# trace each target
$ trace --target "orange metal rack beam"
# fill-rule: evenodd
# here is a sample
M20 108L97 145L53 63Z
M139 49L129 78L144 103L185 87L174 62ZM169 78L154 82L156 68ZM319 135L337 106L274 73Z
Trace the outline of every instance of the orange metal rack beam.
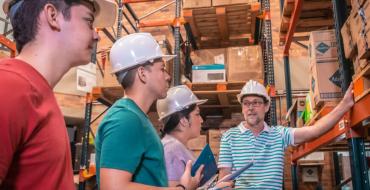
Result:
M296 0L295 3L294 9L292 13L292 17L291 17L288 31L286 36L284 48L284 55L289 55L289 51L292 40L294 35L295 29L299 19L302 7L303 1L304 0Z
M162 20L146 21L141 21L138 23L138 27L140 28L147 27L151 27L168 26L172 25L174 26L178 26L184 24L185 22L184 18L180 18L178 19L166 19Z
M0 43L4 45L5 46L10 49L11 53L11 57L15 57L16 51L16 47L15 43L10 40L3 35L0 34Z
M346 124L345 120L340 122L334 127L329 131L320 137L310 142L305 143L299 146L293 151L292 156L292 161L296 161L300 158L309 154L313 152L319 148L331 142L332 142L338 138L343 139L346 137L344 136L340 136L349 130L357 130L362 128L361 122L370 117L370 111L369 107L370 103L370 95L368 94L355 103L351 111L350 120L349 125ZM331 111L331 108L322 112L322 115L325 115Z
M138 27L140 28L147 27L152 27L167 26L171 25L173 22L173 20L171 19L166 19L166 20L150 21L141 21L138 23Z

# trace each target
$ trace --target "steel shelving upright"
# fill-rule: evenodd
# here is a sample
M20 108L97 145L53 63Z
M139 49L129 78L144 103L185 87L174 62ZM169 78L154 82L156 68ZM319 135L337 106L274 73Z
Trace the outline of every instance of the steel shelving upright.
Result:
M275 90L275 82L273 57L272 38L271 23L270 4L270 0L262 0L261 2L262 18L262 25L261 46L264 65L265 79L265 86L267 86L269 90L271 98L271 104L269 113L267 115L267 122L271 125L277 125L276 107Z
M334 141L346 138L348 142L349 150L353 189L358 190L369 189L368 173L368 169L365 151L364 134L363 129L369 124L370 110L367 108L370 104L370 96L361 85L361 76L357 79L353 80L356 101L354 106L350 112L346 114L342 120L328 132L320 137L312 141L299 146L292 152L292 178L293 189L298 189L297 166L297 160ZM327 7L323 9L331 9L333 14L331 19L319 20L315 20L320 24L326 23L330 29L334 25L338 47L338 58L342 82L342 91L345 92L352 80L351 61L344 58L344 54L343 43L340 30L348 15L347 6L343 1L337 0L332 0L329 8L328 1L316 2L317 4L322 3L321 7ZM285 71L286 79L289 79L289 51L291 42L295 40L294 34L303 9L303 4L310 2L307 0L296 0L293 2L282 1L283 9L286 9L289 3L294 3L293 10L287 24L289 25L288 30L282 34L280 39L284 44L284 62L286 67ZM324 116L332 110L332 107L325 107L319 115ZM310 27L304 32L308 32L319 28ZM290 81L286 81L288 92L290 85ZM303 31L302 26L300 26L299 31ZM337 186L340 180L336 179ZM285 23L282 18L282 25ZM340 177L337 173L336 178Z

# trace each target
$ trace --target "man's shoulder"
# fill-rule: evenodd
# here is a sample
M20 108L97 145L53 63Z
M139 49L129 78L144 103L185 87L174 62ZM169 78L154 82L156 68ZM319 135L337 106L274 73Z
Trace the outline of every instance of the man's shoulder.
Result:
M5 61L0 61L0 78L3 83L6 82L10 82L13 84L20 84L29 85L29 81L25 74L21 71L17 69L17 67L8 66L10 65L3 62Z
M109 121L109 122L113 122L123 124L130 124L132 127L132 125L141 124L141 118L133 111L124 107L117 106L113 105L107 113L105 117L105 119Z
M3 87L6 85L10 85L15 86L11 89L16 89L16 87L22 86L25 87L30 87L33 89L37 89L38 84L40 81L39 79L41 78L39 73L31 66L24 62L16 59L3 59L1 60L0 61L0 80L2 84L1 86ZM17 92L18 91L20 91L24 90L25 91L30 89L26 88L28 89L21 88L17 88ZM42 80L42 82L47 82L43 80Z
M39 96L39 92L32 84L28 79L28 77L15 70L11 69L9 69L0 64L0 97L4 100L1 102L5 101L10 102L20 100L18 101L22 101L29 100L24 97L27 97L32 96L37 97Z

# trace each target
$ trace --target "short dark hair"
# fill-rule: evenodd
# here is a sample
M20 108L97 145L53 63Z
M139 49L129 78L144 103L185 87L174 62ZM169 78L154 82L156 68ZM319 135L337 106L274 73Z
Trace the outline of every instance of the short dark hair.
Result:
M123 88L123 89L127 89L133 86L134 80L135 80L135 76L137 72L137 68L141 67L139 66L144 66L144 68L150 71L151 70L150 67L153 66L156 61L152 62L148 62L142 65L138 65L138 66L131 69L129 71L120 71L115 74L119 83L120 83ZM125 73L126 72L128 73L121 79L121 75Z
M123 88L124 89L130 88L133 85L136 73L137 73L137 69L131 69L133 70L125 71L120 71L115 74L118 81L121 85ZM122 78L124 79L121 79L121 75L123 75L123 74L127 72L127 74Z
M166 118L163 119L166 121L163 128L161 131L162 134L160 135L163 137L166 135L164 134L168 134L175 130L181 119L181 118L186 117L184 118L190 119L190 113L195 110L197 104L192 104L182 111L176 112L172 114Z
M39 28L39 16L41 12L45 5L49 3L55 6L57 10L62 12L63 15L66 20L70 20L71 16L70 10L72 6L76 4L80 4L78 0L74 1L75 0L23 0L21 5L15 13L12 18L10 18L13 29L13 33L14 39L16 43L17 52L21 52L24 46L28 43L35 39L37 33Z

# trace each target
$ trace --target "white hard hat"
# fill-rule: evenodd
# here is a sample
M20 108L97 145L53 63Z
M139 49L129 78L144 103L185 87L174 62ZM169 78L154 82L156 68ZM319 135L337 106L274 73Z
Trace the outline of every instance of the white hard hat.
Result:
M157 42L154 38L150 33L135 33L123 37L115 42L112 47L110 51L110 62L112 66L112 73L116 73L120 71L126 71L136 66L141 65L158 58L162 58L166 61L173 59L176 55L163 55L161 48Z
M157 100L157 112L159 116L159 120L161 121L162 120L168 116L174 113L187 109L188 106L195 104L199 105L204 103L208 100L206 99L199 100L195 95L188 87L184 85L179 85L181 86L176 86L169 89L167 93L167 97L166 98Z
M237 95L237 100L238 98L239 103L241 103L241 98L246 95L255 95L264 97L269 102L270 102L270 98L265 87L261 84L258 82L253 80L249 80L243 87L240 94Z
M103 28L113 26L116 20L117 12L117 6L114 0L84 0L93 3L95 10L95 12L94 17L95 15L94 27ZM4 0L3 5L3 10L5 14L8 14L10 7L14 5L19 6L24 0Z

